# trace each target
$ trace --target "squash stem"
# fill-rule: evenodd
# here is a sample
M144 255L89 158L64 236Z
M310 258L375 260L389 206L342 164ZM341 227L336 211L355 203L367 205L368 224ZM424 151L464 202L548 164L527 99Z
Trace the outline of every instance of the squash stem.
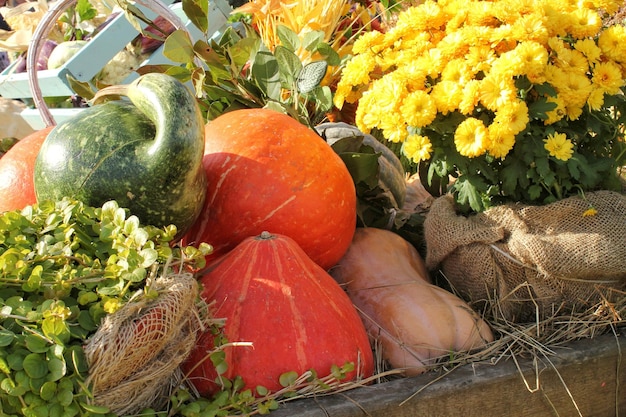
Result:
M99 104L106 101L115 100L120 98L120 96L127 96L128 85L112 85L104 88L98 91L94 96L91 101L93 105Z

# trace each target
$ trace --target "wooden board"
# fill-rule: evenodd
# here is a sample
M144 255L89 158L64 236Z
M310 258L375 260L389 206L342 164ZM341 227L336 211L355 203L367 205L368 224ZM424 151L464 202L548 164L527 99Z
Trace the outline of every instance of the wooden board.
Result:
M518 360L519 368L512 359L502 360L494 365L482 362L463 366L445 375L434 372L410 378L403 378L352 390L343 393L298 400L286 404L270 414L274 417L355 417L359 416L378 417L429 417L446 416L480 417L551 416L574 416L595 417L626 416L626 329L622 328L618 336L611 334L576 342L554 349L554 354L547 359L534 361L530 358Z

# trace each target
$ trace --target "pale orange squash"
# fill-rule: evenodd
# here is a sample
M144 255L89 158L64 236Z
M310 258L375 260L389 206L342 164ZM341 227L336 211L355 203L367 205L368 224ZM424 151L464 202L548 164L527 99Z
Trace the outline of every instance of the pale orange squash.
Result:
M392 368L401 370L407 376L423 373L440 358L456 353L480 349L493 339L493 334L488 324L464 301L452 293L431 283L422 259L416 250L397 234L387 230L372 228L358 228L348 251L336 266L329 273L343 286L359 312L372 342L377 344L382 351L382 356Z

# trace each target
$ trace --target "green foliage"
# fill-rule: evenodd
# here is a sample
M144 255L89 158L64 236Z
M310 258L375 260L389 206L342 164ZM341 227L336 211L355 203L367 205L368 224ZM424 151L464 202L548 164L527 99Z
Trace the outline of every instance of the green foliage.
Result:
M185 387L181 387L170 397L170 407L169 411L157 412L150 410L144 410L141 415L144 416L163 417L175 415L185 417L211 417L241 415L266 415L277 409L280 403L298 398L327 392L333 389L345 378L347 373L353 372L354 364L350 362L342 366L332 365L331 374L321 379L313 369L301 375L293 371L287 372L279 376L280 383L283 388L275 392L271 392L262 386L258 386L253 389L243 389L244 385L242 380L238 377L232 380L221 378L222 387L220 391L211 398L196 398ZM226 368L222 366L223 356L218 355L214 358L212 354L211 360L214 360L214 364L225 372Z
M75 201L66 199L58 202L45 201L20 211L0 213L0 354L0 409L7 415L20 415L38 417L111 416L107 409L90 405L90 391L85 384L88 368L82 346L85 340L94 332L104 316L118 309L137 291L150 291L145 279L157 273L164 273L173 268L180 268L184 260L202 268L208 248L190 249L170 245L176 233L175 227L160 229L139 224L138 219L112 201L99 208L92 208Z
M412 243L421 253L425 255L425 242L423 236L423 225L426 213L411 209L407 210L398 203L392 192L380 179L381 174L378 159L384 157L372 147L363 142L363 136L349 136L332 142L331 147L342 159L351 175L355 185L357 197L357 227L373 227L391 230L397 233Z
M64 41L81 40L91 34L90 31L85 31L82 27L84 22L87 22L93 19L97 16L97 11L90 2L89 0L77 0L74 5L66 9L65 13L59 18L59 22L64 23L63 27L64 31Z
M154 72L164 72L176 77L183 82L192 81L199 101L207 119L211 120L225 112L241 108L254 108L267 107L286 113L308 126L313 126L320 122L332 107L332 94L329 87L321 85L329 65L339 65L339 55L324 41L322 32L310 32L302 40L286 26L280 26L276 32L283 45L271 51L263 44L257 32L242 20L231 24L215 38L208 37L214 28L209 28L206 19L207 0L183 0L183 8L188 17L201 32L205 34L205 38L194 43L185 31L179 30L169 35L164 45L164 55L177 64L146 66L139 69L139 73ZM296 53L300 48L318 54L322 59L304 64Z
M537 101L529 107L530 122L525 130L517 134L512 151L502 160L487 155L471 158L461 156L454 146L454 132L446 127L458 124L452 119L462 117L456 113L452 113L425 128L417 133L429 135L435 150L430 161L422 162L427 184L447 183L448 176L454 179L449 188L440 191L453 193L462 212L478 212L499 204L514 201L529 204L546 204L571 196L579 194L581 190L595 190L600 189L621 190L618 169L626 164L626 146L623 129L626 112L626 97L619 96L605 96L607 106L595 112L586 107L578 120L562 120L548 127L543 124L547 112L553 109L553 104ZM546 135L555 132L566 133L577 145L572 157L566 161L549 156L543 147ZM541 86L541 91L551 91L549 86Z

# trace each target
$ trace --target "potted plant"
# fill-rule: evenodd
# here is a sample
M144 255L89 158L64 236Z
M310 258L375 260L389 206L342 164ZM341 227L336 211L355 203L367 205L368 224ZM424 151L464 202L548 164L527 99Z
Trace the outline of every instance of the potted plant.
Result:
M427 2L398 13L396 25L384 33L369 31L354 42L352 59L346 63L334 96L335 106L357 102L356 125L365 132L373 132L399 151L436 195L439 181L443 196L430 209L426 222L427 262L432 269L441 267L447 279L470 299L484 301L495 296L501 300L514 300L506 316L520 319L534 313L537 302L548 312L562 304L588 306L587 300L597 300L597 285L619 288L625 286L626 264L606 261L615 254L624 259L624 198L618 172L626 162L623 122L626 115L626 101L623 94L626 72L626 27L619 22L606 23L622 3L618 1L589 2L582 6L558 0L475 2ZM522 231L532 242L517 239L514 233ZM576 206L567 217L565 204ZM546 215L538 212L555 204ZM549 268L545 258L555 259ZM585 238L567 239L568 234Z

